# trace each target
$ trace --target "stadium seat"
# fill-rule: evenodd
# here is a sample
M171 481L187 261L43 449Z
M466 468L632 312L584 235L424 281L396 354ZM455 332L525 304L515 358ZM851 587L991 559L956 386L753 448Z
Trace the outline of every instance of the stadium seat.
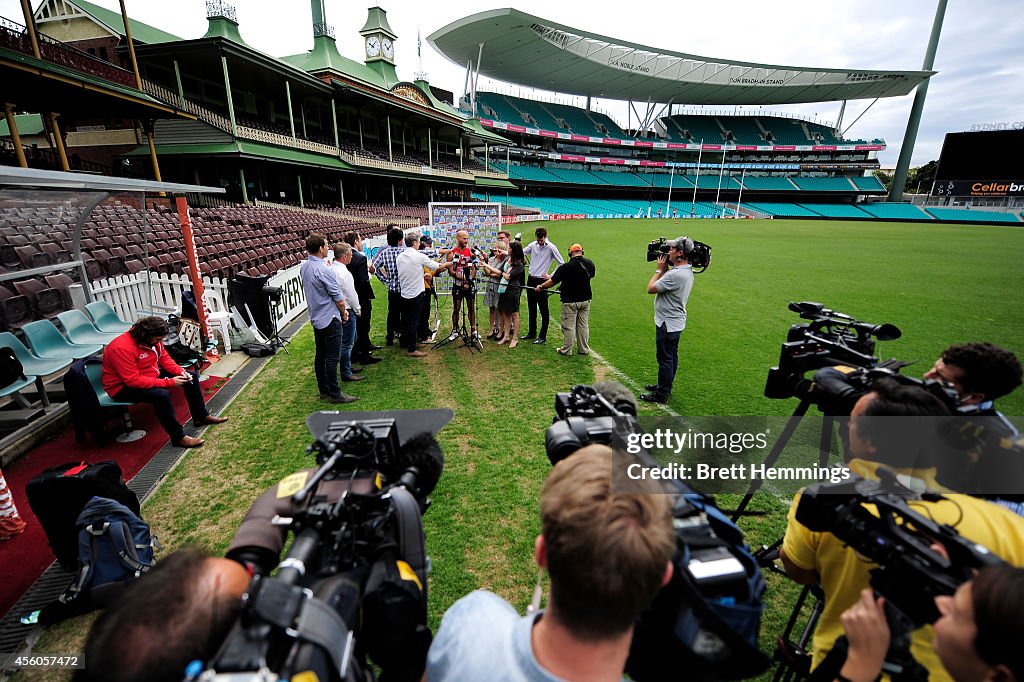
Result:
M64 307L64 302L60 292L56 289L46 286L34 279L27 279L14 282L14 286L18 293L29 298L37 314L44 319L53 319Z
M50 320L40 320L23 325L22 330L32 351L38 356L45 359L76 360L85 358L102 351L104 346L96 344L76 344L67 340Z
M13 350L17 358L22 364L24 374L35 377L37 389L44 407L49 406L49 400L46 394L43 379L48 376L60 372L69 367L72 361L71 359L44 359L35 355L15 336L9 332L0 332L0 348L9 348Z
M87 376L99 402L101 408L121 408L125 432L115 439L121 443L130 443L141 439L147 435L145 431L134 429L129 409L134 403L128 403L116 401L108 395L102 385L102 365L98 363L86 363L85 368Z
M90 344L99 344L105 346L119 336L120 332L107 332L101 331L95 327L89 317L83 311L76 309L61 312L57 317L64 329L65 336L74 343L85 345Z
M5 286L0 286L0 324L4 329L15 330L21 329L23 325L31 321L33 317L31 301L25 295L17 295Z
M74 307L70 291L70 287L76 282L70 277L62 272L50 275L46 275L45 278L48 285L52 288L58 290L61 294L65 309L70 309Z

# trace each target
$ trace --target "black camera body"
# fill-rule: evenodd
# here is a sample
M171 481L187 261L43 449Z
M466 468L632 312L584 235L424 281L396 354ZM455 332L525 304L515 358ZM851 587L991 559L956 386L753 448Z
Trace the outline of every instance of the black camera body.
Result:
M705 243L690 239L692 247L685 255L695 274L703 272L710 265L712 248ZM660 256L668 254L670 248L667 240L663 236L650 242L647 246L646 261L651 262L658 260Z
M371 660L389 680L420 680L431 638L427 622L427 560L421 515L430 504L426 498L440 477L444 457L432 435L453 417L451 410L413 410L370 413L320 412L306 420L316 440L308 449L320 468L294 473L256 499L226 555L253 567L256 575L243 599L241 614L200 680L229 680L248 675L253 679L291 679L308 670L321 680L348 681L376 679ZM295 538L284 560L277 563L289 532Z
M940 617L933 600L936 596L953 594L962 583L970 579L978 568L1005 563L986 548L963 538L953 527L936 523L922 510L913 506L918 500L937 501L943 499L938 493L915 493L900 484L893 473L883 467L879 469L880 480L868 480L855 476L844 482L814 484L804 489L796 513L796 520L814 532L830 532L857 552L878 565L871 573L871 586L905 617L913 629L934 622ZM949 557L945 559L930 547L937 543L944 547ZM870 504L876 509L874 514L864 506Z

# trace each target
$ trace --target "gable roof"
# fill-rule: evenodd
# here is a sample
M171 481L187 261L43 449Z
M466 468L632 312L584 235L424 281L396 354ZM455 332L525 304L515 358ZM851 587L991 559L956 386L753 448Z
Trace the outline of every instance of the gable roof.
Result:
M88 15L98 23L117 35L124 36L125 30L121 14L84 0L67 0L72 4ZM129 19L133 40L148 44L181 41L181 38L134 19Z

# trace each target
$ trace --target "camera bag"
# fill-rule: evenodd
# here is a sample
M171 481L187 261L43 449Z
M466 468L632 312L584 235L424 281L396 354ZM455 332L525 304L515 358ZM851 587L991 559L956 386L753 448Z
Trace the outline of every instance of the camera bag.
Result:
M126 486L120 467L111 460L97 463L72 462L47 469L29 481L26 487L26 495L30 506L43 528L49 544L62 568L71 572L77 568L79 555L77 520L90 499L97 496L115 500L137 515L141 512L137 495Z
M744 679L758 675L768 668L771 660L758 649L758 637L766 586L758 564L746 544L742 531L708 498L675 481L681 495L673 514L677 522L677 551L673 559L674 572L671 581L659 591L652 605L637 621L625 672L639 681L669 679L684 671L695 679ZM698 552L716 552L736 560L743 573L728 580L728 589L705 591L689 570L691 559ZM706 522L694 524L695 518Z
M274 355L276 351L275 347L269 344L253 342L255 343L247 343L242 345L242 350L251 357L264 357Z
M23 366L12 348L0 348L0 388L5 388L20 379L24 380L26 378Z

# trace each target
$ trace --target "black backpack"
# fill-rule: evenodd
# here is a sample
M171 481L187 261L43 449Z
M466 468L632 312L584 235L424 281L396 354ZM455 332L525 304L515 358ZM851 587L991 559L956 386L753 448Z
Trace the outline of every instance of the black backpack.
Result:
M5 347L0 349L0 389L9 386L17 381L26 379L23 366L21 362L17 357L13 349Z

